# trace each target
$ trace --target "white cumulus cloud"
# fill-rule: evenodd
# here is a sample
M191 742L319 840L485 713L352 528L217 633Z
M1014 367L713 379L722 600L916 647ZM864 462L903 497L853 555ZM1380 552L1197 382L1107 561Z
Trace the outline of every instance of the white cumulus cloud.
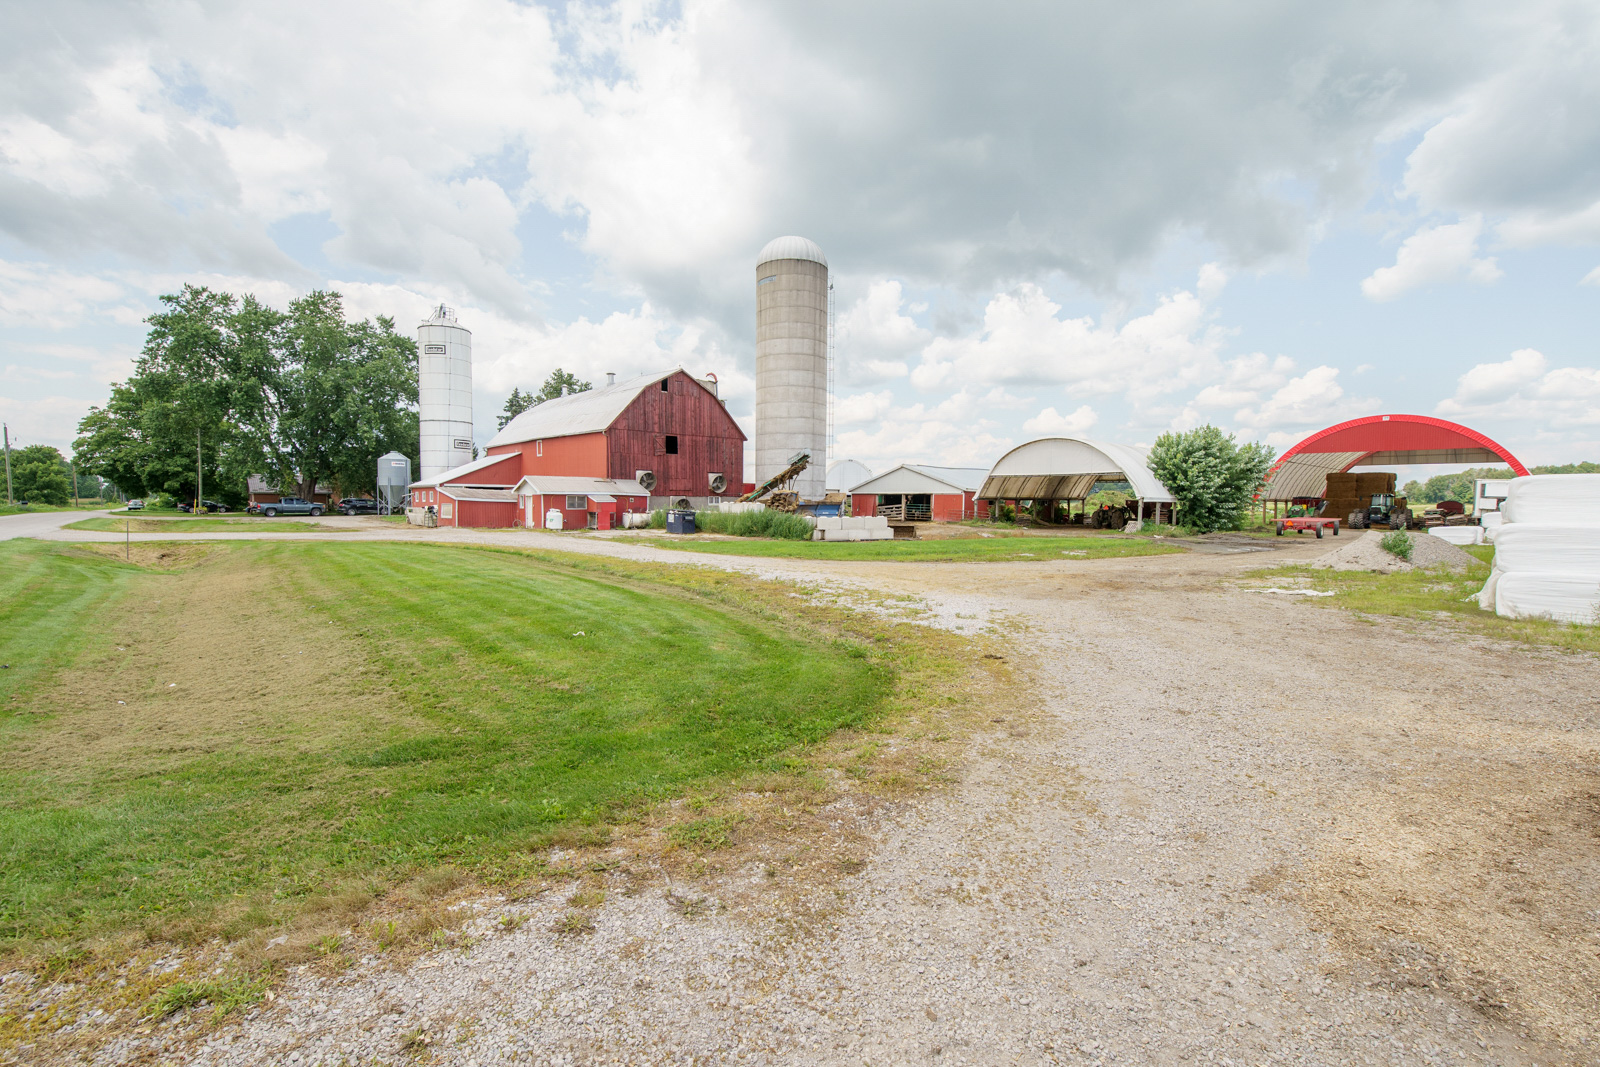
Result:
M1381 302L1392 300L1410 290L1426 285L1463 279L1479 284L1490 284L1504 276L1494 257L1477 256L1477 245L1483 231L1482 215L1474 215L1455 223L1438 225L1420 230L1402 242L1393 266L1378 269L1361 283L1362 292L1370 299Z

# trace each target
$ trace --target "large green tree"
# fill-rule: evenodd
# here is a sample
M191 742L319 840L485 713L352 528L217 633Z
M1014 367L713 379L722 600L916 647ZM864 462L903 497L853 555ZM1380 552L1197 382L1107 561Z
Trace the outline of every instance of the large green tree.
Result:
M165 492L181 498L195 495L197 461L202 465L206 493L231 502L244 495L248 474L264 473L276 486L308 495L319 482L335 482L344 493L373 488L377 456L393 449L417 457L415 342L394 332L392 319L347 323L338 293L314 292L280 312L254 299L187 285L179 294L162 297L163 310L152 316L145 346L129 381L114 386L105 408L93 408L80 424L75 453L83 470L103 475L129 496Z
M57 449L44 445L32 445L13 451L10 459L13 494L16 500L35 504L66 505L71 497L71 479L69 466Z
M1275 450L1257 441L1239 446L1234 437L1209 424L1183 433L1171 432L1158 437L1147 458L1150 469L1171 492L1179 505L1178 520L1184 525L1201 532L1239 528L1255 494L1263 487Z
M547 378L539 390L534 393L523 393L516 387L505 403L501 414L497 417L498 427L503 429L510 421L525 411L546 401L559 398L565 395L591 390L592 383L580 380L577 376L558 367Z

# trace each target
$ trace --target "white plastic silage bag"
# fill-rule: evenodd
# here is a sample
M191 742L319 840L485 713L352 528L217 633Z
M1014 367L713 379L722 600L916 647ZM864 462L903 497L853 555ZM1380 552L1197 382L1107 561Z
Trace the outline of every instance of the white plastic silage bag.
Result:
M1497 611L1496 598L1496 591L1503 572L1497 568L1493 568L1484 586L1476 596L1481 610Z
M1472 545L1484 543L1484 531L1482 527L1474 526L1459 526L1457 527L1435 527L1429 530L1429 534L1455 545Z
M1600 528L1600 474L1571 474L1567 475L1537 475L1511 479L1502 511L1503 524L1590 525Z
M1494 568L1509 573L1551 573L1593 578L1600 583L1600 526L1568 526L1517 522L1504 525L1496 532Z
M1492 596L1494 609L1499 616L1511 618L1543 618L1572 623L1600 624L1600 576L1551 573L1547 572L1505 572L1493 583ZM1490 592L1490 586L1486 584L1484 592Z

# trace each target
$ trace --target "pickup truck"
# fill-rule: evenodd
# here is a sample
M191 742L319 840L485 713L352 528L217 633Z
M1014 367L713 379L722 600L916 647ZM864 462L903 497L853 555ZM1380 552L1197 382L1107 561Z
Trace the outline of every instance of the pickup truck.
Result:
M274 517L278 515L301 515L320 516L324 509L322 505L299 498L291 497L285 497L274 503L265 503L260 506L261 514L267 517Z

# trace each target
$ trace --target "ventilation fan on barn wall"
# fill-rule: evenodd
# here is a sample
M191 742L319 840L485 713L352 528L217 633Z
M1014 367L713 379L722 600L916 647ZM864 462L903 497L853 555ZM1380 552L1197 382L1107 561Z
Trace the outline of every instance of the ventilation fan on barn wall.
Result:
M727 489L727 480L724 474L720 473L710 473L708 479L710 492L715 495L722 495Z
M641 486L648 492L653 491L656 485L657 481L655 473L649 470L636 470L636 479Z

